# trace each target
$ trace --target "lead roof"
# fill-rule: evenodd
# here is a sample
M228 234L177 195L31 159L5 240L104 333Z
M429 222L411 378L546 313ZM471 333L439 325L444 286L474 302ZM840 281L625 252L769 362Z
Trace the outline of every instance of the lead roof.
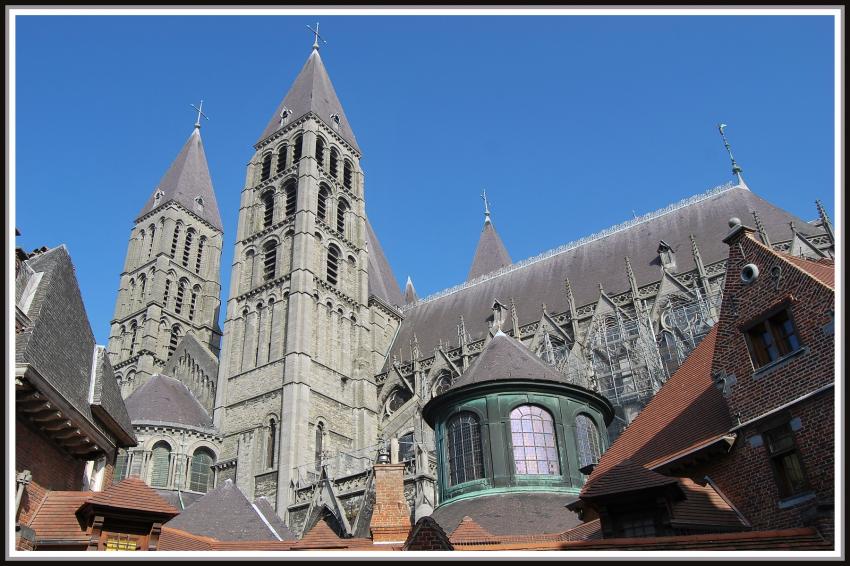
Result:
M475 252L472 264L466 280L470 281L478 277L494 271L500 268L511 264L512 262L507 250L489 218L485 222Z
M184 383L174 378L160 374L154 374L140 387L131 393L125 401L132 423L167 423L209 429L213 429L213 422L206 410L189 390Z

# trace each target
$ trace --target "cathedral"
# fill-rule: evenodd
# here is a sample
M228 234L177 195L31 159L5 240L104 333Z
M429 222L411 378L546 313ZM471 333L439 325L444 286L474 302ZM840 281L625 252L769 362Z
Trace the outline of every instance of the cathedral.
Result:
M235 486L250 500L268 506L297 538L324 520L339 537L366 537L375 504L375 462L380 457L403 466L403 490L413 523L431 515L448 493L443 484L433 399L476 380L481 368L504 355L529 356L513 378L532 367L574 391L588 408L581 430L557 416L556 425L583 440L568 450L578 456L557 488L575 496L597 461L718 323L727 267L729 218L753 224L759 241L777 251L812 260L832 259L836 245L828 216L818 203L818 220L806 222L751 192L733 158L733 181L526 259L513 262L486 205L482 229L466 281L420 299L410 279L402 290L368 218L360 148L316 45L256 140L241 195L227 303L220 305L223 228L201 136L200 118L176 158L143 204L131 230L106 349L138 443L118 450L113 482L136 475L179 512L212 491ZM561 389L553 398L554 407L579 402ZM510 394L534 396L535 387L520 382ZM532 467L557 464L538 458Z

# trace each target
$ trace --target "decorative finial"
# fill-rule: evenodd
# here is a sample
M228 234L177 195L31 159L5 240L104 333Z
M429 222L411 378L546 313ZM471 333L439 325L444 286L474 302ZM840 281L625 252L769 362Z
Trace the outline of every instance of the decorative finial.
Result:
M770 247L771 243L768 237L765 229L757 212L753 209L752 214L756 225L757 231L761 239L764 244Z
M830 242L834 244L834 234L832 226L830 220L822 203L820 200L816 199L816 204L821 223L821 225L826 232Z
M320 38L323 43L327 44L327 41L322 38L319 34L319 23L317 22L315 31L309 25L305 26L314 34L314 43L312 47L313 50L318 50L320 46L319 47L319 42Z
M718 125L718 129L723 140L725 146L730 157L732 164L732 172L737 178L740 185L744 184L742 176L742 169L737 163L731 152L731 147L726 137L724 130L728 125L721 123Z
M486 190L487 189L483 190L481 195L480 195L484 202L485 212L485 224L491 223L489 205L486 195Z
M189 104L198 114L196 122L194 125L195 128L199 130L201 127L201 117L205 118L205 119L209 120L208 116L202 112L203 104L203 100L201 100L199 106L197 107L193 104Z

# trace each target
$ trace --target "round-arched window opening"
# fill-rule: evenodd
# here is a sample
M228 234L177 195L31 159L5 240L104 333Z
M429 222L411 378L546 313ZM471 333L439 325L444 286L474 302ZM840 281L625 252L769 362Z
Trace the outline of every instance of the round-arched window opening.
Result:
M560 475L560 468L553 421L551 414L539 406L533 405L522 405L512 410L510 416L513 452L516 474L539 475Z

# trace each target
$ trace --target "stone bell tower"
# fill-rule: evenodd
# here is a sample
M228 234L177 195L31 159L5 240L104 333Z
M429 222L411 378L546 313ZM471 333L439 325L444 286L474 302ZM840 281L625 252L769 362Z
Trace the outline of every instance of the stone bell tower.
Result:
M370 300L380 289L392 288L392 299L382 298L385 303L403 304L400 292L366 219L360 149L324 66L317 44L255 145L242 192L214 417L225 439L219 465L219 480L231 477L250 499L263 495L275 500L278 514L285 518L295 484L315 478L327 453L358 450L375 443L377 437L375 363Z
M218 355L221 335L217 320L220 303L220 264L223 230L201 138L200 112L192 133L142 209L132 228L108 343L110 359L125 398L154 374L161 371L183 337L190 333L213 353Z

